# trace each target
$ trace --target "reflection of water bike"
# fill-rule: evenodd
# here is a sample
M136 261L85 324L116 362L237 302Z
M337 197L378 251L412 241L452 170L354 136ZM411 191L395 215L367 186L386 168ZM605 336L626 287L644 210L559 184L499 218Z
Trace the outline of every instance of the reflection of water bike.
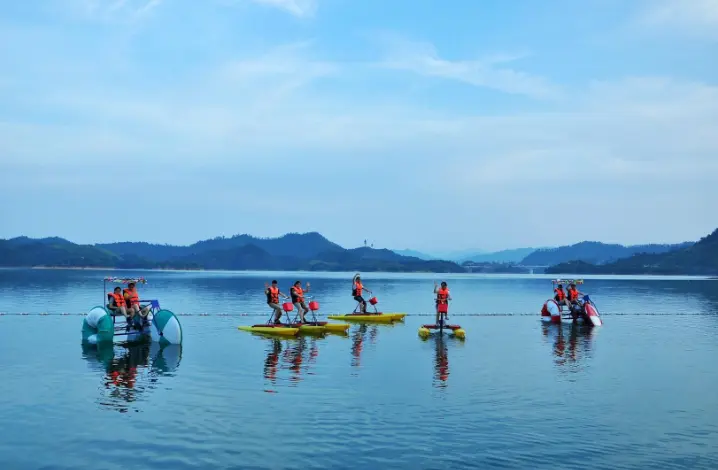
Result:
M465 339L465 332L460 325L452 325L448 323L446 317L448 313L448 300L447 303L441 303L437 304L437 309L439 313L439 322L436 324L426 324L421 327L418 332L419 336L426 339L432 332L437 332L441 335L445 331L449 332L454 334L456 338Z
M543 322L560 323L564 320L574 323L584 324L590 326L603 326L596 304L591 300L589 294L572 302L568 302L568 306L558 302L556 298L550 299L545 302L541 311L541 318ZM564 284L583 284L583 280L562 280L559 279L551 281L553 285Z

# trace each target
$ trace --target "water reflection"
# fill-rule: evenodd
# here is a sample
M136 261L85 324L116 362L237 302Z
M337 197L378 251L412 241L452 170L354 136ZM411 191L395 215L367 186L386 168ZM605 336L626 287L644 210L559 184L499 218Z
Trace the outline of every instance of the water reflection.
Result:
M361 324L352 335L352 342L351 353L352 357L351 362L351 367L359 367L361 364L361 355L363 351L365 340L369 339L370 344L375 344L378 333L378 325L373 325L369 326L366 324Z
M310 365L314 365L319 354L319 348L318 344L322 337L312 336L307 337L303 336L293 338L265 338L268 344L266 356L264 362L264 377L268 382L271 387L277 386L278 373L283 367L290 371L289 381L296 386L302 379L302 374L311 374L309 371ZM275 392L273 388L269 388L264 390L269 393Z
M91 366L95 370L103 372L103 377L101 390L103 395L98 401L99 405L124 413L128 412L136 402L140 401L146 392L156 388L160 377L164 375L172 375L178 368L181 361L181 345L174 345L162 346L155 342L147 342L139 344L125 345L116 344L82 345L82 356ZM140 410L135 408L135 413Z
M421 340L424 342L432 344L434 353L433 362L433 379L432 384L436 387L442 389L447 387L450 374L449 361L449 344L454 345L450 347L464 347L464 341L461 340L450 334L443 334L435 333Z
M554 363L559 367L571 371L575 371L579 370L583 360L591 357L592 353L592 341L599 329L584 325L571 323L569 324L542 324L542 335L553 342L553 349Z

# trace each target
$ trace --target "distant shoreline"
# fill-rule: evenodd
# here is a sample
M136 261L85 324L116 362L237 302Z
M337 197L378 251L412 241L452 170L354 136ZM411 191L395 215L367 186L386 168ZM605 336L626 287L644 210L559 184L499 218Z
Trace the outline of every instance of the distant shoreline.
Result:
M718 277L714 275L676 274L575 274L567 273L557 274L537 273L533 274L525 273L486 273L476 272L454 273L385 271L360 271L368 277L374 277L374 275L387 275L391 278L402 275L415 276L433 276L449 279L474 278L507 278L548 280L568 277L576 279L594 280L613 279L642 281L647 280L687 280L718 281ZM63 270L96 272L100 271L135 272L139 271L154 272L167 272L188 273L192 272L215 273L301 273L305 275L334 275L345 274L350 275L357 272L356 270L346 271L317 271L295 270L262 270L258 269L244 270L196 269L125 268L79 267L2 266L0 270L43 270L58 271Z

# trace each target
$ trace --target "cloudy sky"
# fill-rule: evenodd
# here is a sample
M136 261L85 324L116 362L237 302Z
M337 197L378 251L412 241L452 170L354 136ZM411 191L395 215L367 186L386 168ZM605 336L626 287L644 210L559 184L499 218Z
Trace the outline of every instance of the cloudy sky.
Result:
M288 232L317 231L348 248L370 239L376 246L441 251L569 244L586 239L622 243L671 242L699 239L718 225L718 0L41 0L1 2L0 18L0 237L59 235L80 243L127 240L179 243L240 232L272 237Z

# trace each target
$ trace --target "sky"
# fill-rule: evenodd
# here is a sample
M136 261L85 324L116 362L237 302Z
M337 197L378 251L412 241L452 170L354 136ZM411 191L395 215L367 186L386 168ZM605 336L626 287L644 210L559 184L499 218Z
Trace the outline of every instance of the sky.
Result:
M129 241L187 244L200 239L246 233L269 238L289 232L317 231L346 248L358 246L366 239L377 247L431 251L482 250L561 245L590 240L625 244L697 240L718 226L718 0L297 0L42 0L0 3L0 238L62 236L78 243Z

